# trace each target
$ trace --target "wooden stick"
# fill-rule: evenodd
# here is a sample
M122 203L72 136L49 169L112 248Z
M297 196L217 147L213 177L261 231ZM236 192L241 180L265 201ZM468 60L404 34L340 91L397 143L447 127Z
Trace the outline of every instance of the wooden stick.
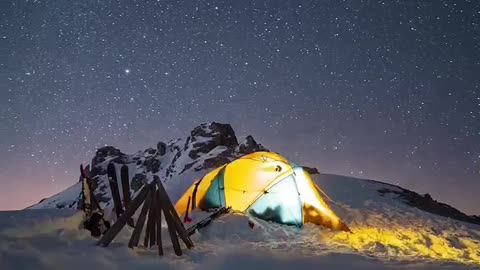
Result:
M129 175L128 166L124 164L121 168L121 177L122 187L123 199L125 208L127 208L130 202L130 194Z
M186 222L189 217L188 218L189 212L189 211L191 200L191 196L189 196L187 204L186 211L184 219L184 222Z
M148 217L146 231L144 239L144 246L147 247L151 246L155 244L155 218L156 208L155 210L156 202L156 185L153 185L152 192L151 190L152 196L151 201L150 201ZM150 246L149 244L150 241Z
M147 225L145 231L144 241L143 245L146 247L148 247L148 241L150 238L150 224L147 219ZM149 212L150 214L151 210L151 208Z
M166 216L167 212L172 216L172 222L178 232L180 237L187 247L187 248L191 249L194 245L189 236L179 217L170 200L159 178L155 174L154 179L153 183L154 182L156 182L162 201L163 201L162 206Z
M156 196L157 199L156 202L155 210L157 211L157 217L156 215L157 221L156 219L157 234L157 238L158 252L159 256L162 256L163 255L162 236L161 237L162 231L161 233L162 228L161 224L162 218L162 209L160 205L161 204L159 195L159 191L157 189Z
M130 186L129 181L129 177L128 166L124 164L121 168L121 180L122 188L123 200L125 209L127 208L130 203L131 199ZM127 223L130 227L134 228L134 223L133 219L128 219Z
M190 238L188 233L183 225L183 224L178 217L178 215L173 207L166 207L168 208L163 210L169 212L172 217L173 224L183 242L184 242L188 249L190 249L195 246L194 245Z
M101 245L105 247L108 246L125 225L127 222L134 214L141 204L145 199L152 184L148 184L143 186L141 190L137 196L133 199L126 210L122 215L112 226L97 243L97 245Z
M154 199L153 192L154 192L153 189L155 189L155 184L153 188L150 192L151 196L151 199L148 205L149 209L148 214L148 218L146 222L146 226L143 245L146 247L148 247L148 243L150 231L151 224L150 223L150 216L152 212L152 204Z
M170 210L171 216L172 214L172 219L177 231L178 232L180 237L183 241L187 247L189 249L190 249L194 246L193 242L190 238L188 233L179 219L174 216Z
M129 241L128 246L130 248L134 248L132 247L138 246L139 238L140 240L140 235L144 226L144 225L149 208L152 197L152 186L149 186L149 191L146 199L143 205L141 212L139 216L133 232Z
M167 223L168 229L170 235L171 241L173 245L174 251L177 256L181 256L182 254L182 250L181 250L174 224L173 219L169 211L165 211L165 207L164 209L164 213L165 219Z
M108 178L113 201L114 203L114 208L117 218L119 218L123 213L123 207L121 203L121 200L118 186L118 182L116 172L116 168L114 164L115 163L109 163L107 167L107 174Z
M152 214L153 215L149 216L149 222L151 222L150 234L150 238L149 243L150 241L149 247L151 247L155 245L156 243L156 220L157 212L158 212L156 208L157 206L157 201L156 197L157 192L155 191L153 196L155 200L156 201L153 203L150 211Z

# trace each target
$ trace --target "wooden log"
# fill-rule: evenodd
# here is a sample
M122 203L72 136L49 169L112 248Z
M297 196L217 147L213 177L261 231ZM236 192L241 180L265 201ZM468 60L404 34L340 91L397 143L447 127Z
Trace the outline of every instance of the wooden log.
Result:
M114 203L114 208L117 218L119 218L124 211L122 206L121 201L118 185L118 182L116 173L116 169L114 163L109 163L107 167L107 172L109 183L110 188L112 196L112 199Z
M169 201L166 201L163 206L164 208L164 212L168 212L172 217L172 222L175 227L175 228L183 242L184 242L188 249L190 249L195 246L194 245L190 238L188 233L179 218L177 213ZM165 191L165 190L160 189L159 188L162 199L164 197L168 198L168 196Z
M172 211L169 211L172 216L173 223L180 237L187 247L189 249L190 249L194 246L193 242L190 238L188 233L184 227L182 222L172 214Z
M121 177L122 187L123 199L125 208L127 208L130 202L131 197L130 190L129 175L128 166L124 164L121 168Z
M169 211L165 211L165 208L163 208L164 210L164 216L167 223L169 233L174 250L174 251L177 256L181 256L182 254L182 252L177 235L176 229L174 224L173 219Z
M124 164L121 168L121 182L122 186L123 202L125 209L127 208L130 203L131 199L130 186L129 181L129 177L128 166ZM133 218L127 221L127 223L130 227L134 228L134 222Z
M155 220L156 208L155 210L156 202L156 187L154 184L151 192L152 196L149 207L148 217L146 231L144 239L144 246L147 247L154 245L156 236L155 235Z
M88 211L87 215L89 216L90 215L92 211L100 211L103 217L104 214L95 195L94 190L92 187L92 181L90 176L89 165L88 165L84 168L82 164L80 165L81 175L83 179L85 186L87 190L83 191L88 192L89 196L88 195L89 200L87 200L87 204L89 204Z
M189 220L188 214L189 216L189 209L191 201L191 196L189 196L186 209L184 220L184 223L187 222L188 218Z
M160 205L160 199L158 190L157 189L156 196L156 203L155 210L157 211L156 220L157 238L156 240L158 248L158 252L159 256L162 256L163 255L162 236L161 237L162 233L161 231L162 229L161 223L162 219L162 209Z
M148 247L148 241L150 238L150 226L148 222L148 219L147 221L147 225L145 230L144 243L143 242L144 247Z
M153 196L154 200L155 198L154 203L153 202L151 208L150 212L153 214L150 216L149 217L149 222L151 222L149 246L150 247L154 246L156 243L156 220L157 212L158 212L156 208L157 206L157 195L156 197L157 192L155 191Z
M129 219L133 216L136 211L145 200L152 184L144 185L138 194L131 202L129 206L119 219L115 222L112 226L97 243L97 245L108 246L125 225Z
M152 195L149 205L148 204L149 209L147 217L145 233L144 237L144 241L143 245L146 247L148 247L148 243L150 231L150 226L151 226L149 221L150 215L150 214L152 211L152 203L154 199L154 196ZM150 193L154 192L151 189Z
M90 178L91 179L90 167L89 163L88 165L84 167L83 171L84 175L86 178Z
M139 238L140 240L140 235L144 226L145 222L148 212L153 194L152 190L152 186L149 186L149 189L148 194L144 203L140 214L137 220L135 227L128 244L128 247L131 248L138 246Z
M154 180L153 182L157 184L159 192L160 192L160 197L162 201L162 206L164 210L164 213L167 212L172 216L172 222L176 229L180 237L187 247L189 249L190 249L195 246L194 245L189 236L188 233L182 223L167 194L158 176L154 176Z

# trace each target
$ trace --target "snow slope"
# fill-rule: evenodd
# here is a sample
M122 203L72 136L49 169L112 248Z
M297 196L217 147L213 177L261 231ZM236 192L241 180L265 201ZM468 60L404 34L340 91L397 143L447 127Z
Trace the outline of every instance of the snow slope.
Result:
M113 205L107 175L107 167L110 162L116 163L117 175L120 175L120 169L123 164L128 165L132 193L138 191L143 184L156 175L165 183L170 183L165 187L173 199L180 197L193 180L197 179L215 167L222 165L238 157L255 151L266 150L262 145L257 143L251 136L239 139L230 125L211 122L195 127L185 139L172 139L167 143L159 142L156 148L151 148L131 154L126 154L111 146L99 148L91 163L91 174L93 181L94 192L102 207L110 215ZM38 203L28 209L68 208L73 209L81 209L80 198L81 185L77 182L72 187L53 196L42 200Z
M332 208L349 224L354 233L336 232L317 226L308 224L302 229L253 219L256 225L253 230L247 225L249 218L240 213L233 213L223 216L193 236L195 246L191 251L184 248L185 254L181 257L175 257L164 223L162 234L165 256L158 258L155 247L151 250L141 247L131 250L126 247L132 228L125 228L108 248L97 247L87 231L80 229L81 213L73 209L49 209L0 212L0 261L3 269L85 269L89 267L105 269L268 269L361 269L480 269L480 226L466 223L428 213L405 204L392 194L384 196L377 190L387 187L395 188L389 185L376 182L331 175L313 175L314 180L330 195Z
M383 191L388 190L404 192L402 188L379 182L332 175L315 175L314 179L332 199L330 203L333 209L352 228L353 234L343 233L335 233L328 238L330 243L340 247L344 247L364 254L385 259L417 260L421 258L441 261L448 260L471 264L480 266L480 225L460 221L424 211L412 206L396 193Z
M165 257L158 257L155 250L140 248L131 251L126 246L132 230L126 227L108 248L97 247L87 231L80 229L82 213L78 211L80 186L76 184L66 190L22 211L0 212L0 269L84 269L88 267L107 269L254 269L260 268L293 269L316 269L322 267L336 269L480 269L480 227L478 217L470 217L447 205L436 202L431 197L418 194L400 187L374 181L327 174L313 174L312 178L329 196L328 202L341 219L350 227L353 233L337 232L309 224L300 229L253 219L256 225L252 231L248 225L249 218L241 213L233 213L222 217L192 237L196 247L179 258L174 255L165 225L163 231ZM109 162L116 162L118 171L123 163L129 165L132 193L136 191L155 174L161 178L172 200L177 200L192 182L213 168L247 153L265 149L249 136L239 141L230 125L207 123L195 128L186 139L178 139L129 155L113 147L105 147L98 150L91 162L95 193L108 216L112 209L111 197L106 176L106 168Z

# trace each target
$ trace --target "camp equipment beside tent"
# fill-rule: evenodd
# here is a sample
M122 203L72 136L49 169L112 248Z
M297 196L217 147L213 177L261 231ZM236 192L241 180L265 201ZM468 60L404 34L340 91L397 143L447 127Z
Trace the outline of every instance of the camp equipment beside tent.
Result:
M139 207L143 204L140 214L137 220L127 247L132 248L138 246L141 234L144 228L145 222L147 225L144 238L144 247L158 246L158 253L161 257L164 253L162 244L161 229L162 212L165 219L173 246L174 251L177 256L183 255L178 238L182 240L188 249L191 249L194 245L188 233L179 218L167 194L159 177L154 174L153 181L148 184L144 184L142 188L129 204L117 220L112 226L97 243L98 246L107 247L113 240L136 212Z
M301 226L305 223L312 223L325 226L336 230L351 231L328 206L321 196L317 187L306 172L300 167L274 152L256 152L244 156L209 172L202 178L194 183L177 202L175 206L176 211L180 214L187 212L187 207L191 210L198 208L202 210L208 210L213 208L230 207L234 210L245 212L255 217L283 224Z

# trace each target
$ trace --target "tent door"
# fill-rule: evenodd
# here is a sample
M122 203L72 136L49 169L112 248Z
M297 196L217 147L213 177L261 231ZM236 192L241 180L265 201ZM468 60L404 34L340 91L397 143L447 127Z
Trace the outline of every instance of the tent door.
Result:
M225 202L224 181L224 174L225 168L222 168L212 181L207 191L204 196L200 201L198 207L205 211L214 208L220 208L225 206Z
M302 226L302 204L300 200L295 181L293 175L289 175L275 184L262 195L247 209L248 213L255 217L269 221L290 225Z

